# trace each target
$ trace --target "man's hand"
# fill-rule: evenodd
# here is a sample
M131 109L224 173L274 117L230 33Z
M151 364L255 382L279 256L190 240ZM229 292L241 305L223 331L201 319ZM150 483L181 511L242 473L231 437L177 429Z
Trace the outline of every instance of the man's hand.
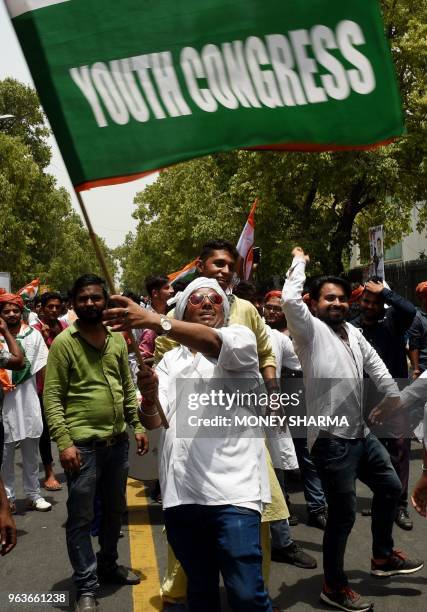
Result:
M416 484L413 492L411 497L412 505L421 516L425 518L427 517L427 473L423 471L423 475L419 479Z
M2 556L7 554L15 547L17 540L17 532L15 523L13 518L10 513L9 509L4 508L0 512L0 526L1 548L0 552Z
M0 334L3 335L4 335L5 331L7 334L8 329L7 324L4 320L4 319L0 317Z
M61 464L65 471L71 472L75 472L79 471L82 464L81 455L78 449L74 445L60 452L59 456Z
M309 255L305 254L304 250L300 247L296 246L292 251L292 253L291 253L293 257L297 257L304 258L307 264L310 260Z
M402 402L400 397L388 397L386 396L377 406L373 408L369 415L368 421L374 425L383 425L384 421L391 417L398 411L402 409Z
M144 455L148 452L149 448L149 440L147 435L142 433L135 433L135 438L137 446L137 453L140 457Z
M138 387L144 397L148 400L153 402L157 399L158 395L158 377L154 370L148 366L143 366L145 367L138 370L137 377Z
M385 288L384 284L382 282L370 280L365 283L365 290L369 291L371 293L376 294L380 294Z
M142 328L147 327L147 323L152 313L146 309L141 307L130 299L126 297L118 295L114 295L110 297L119 307L110 308L104 311L103 314L104 324L109 326L115 331L122 331L129 330L132 328Z
M415 380L422 374L421 370L417 369L416 369L412 371L412 379Z

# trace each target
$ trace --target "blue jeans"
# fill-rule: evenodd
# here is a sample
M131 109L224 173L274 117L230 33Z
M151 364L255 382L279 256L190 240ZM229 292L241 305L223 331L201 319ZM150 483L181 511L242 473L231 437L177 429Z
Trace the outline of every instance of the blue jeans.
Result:
M220 612L219 583L219 573L222 574L230 606L236 612L271 612L272 608L262 576L262 556L260 542L260 515L255 511L230 505L208 506L189 504L166 509L164 513L168 541L188 577L187 604L190 612Z
M74 572L73 576L78 598L82 595L95 595L98 586L97 566L103 569L114 568L118 557L117 548L123 514L126 508L125 492L128 469L128 458L129 440L123 440L112 447L95 448L84 446L78 446L83 463L78 473L67 474L68 491L66 533L68 553ZM94 501L96 493L100 496L102 505L102 515L99 533L100 552L95 557L91 540L91 524L94 517Z
M347 540L356 519L356 491L355 484L357 477L373 490L371 531L373 539L373 558L386 558L392 553L393 547L392 528L401 491L401 483L391 463L389 455L384 447L372 433L365 438L359 439L347 439L332 437L323 437L316 440L312 450L312 456L319 473L328 504L328 517L323 542L323 559L325 582L330 589L338 590L347 585L348 581L344 571L344 558Z
M308 451L306 438L302 438L294 437L293 440L300 470L303 485L304 495L309 513L316 513L325 511L326 507L326 501L320 478L315 465Z

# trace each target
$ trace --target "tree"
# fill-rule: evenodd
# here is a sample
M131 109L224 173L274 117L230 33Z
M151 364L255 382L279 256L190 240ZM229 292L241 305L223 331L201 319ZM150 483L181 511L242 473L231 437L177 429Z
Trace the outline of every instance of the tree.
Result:
M13 114L16 121L7 125L5 132L0 130L0 269L11 272L13 288L17 289L38 276L42 282L58 290L67 290L76 277L85 272L91 271L100 272L88 234L76 212L72 208L69 195L64 188L57 188L55 178L43 171L50 158L50 148L45 140L49 133L44 124L43 117L35 92L29 88L11 79L0 82L0 113ZM102 244L114 274L116 268L111 254L103 243ZM17 121L18 116L23 124Z
M361 151L314 154L308 153L236 152L212 156L178 165L160 174L157 182L147 188L136 197L138 228L133 241L128 239L122 264L125 277L138 284L149 271L171 271L193 259L204 240L216 236L221 236L236 242L253 200L258 197L259 204L256 216L256 243L263 249L263 262L259 270L267 275L282 274L289 262L289 252L292 244L299 243L311 252L315 272L341 273L346 266L352 245L360 242L363 250L369 224L384 223L386 231L386 248L398 241L404 233L409 231L409 219L414 203L426 201L426 150L427 146L425 81L427 53L426 5L409 0L383 0L385 30L392 50L406 120L407 134L390 145L369 151ZM427 207L420 203L419 230L427 226Z

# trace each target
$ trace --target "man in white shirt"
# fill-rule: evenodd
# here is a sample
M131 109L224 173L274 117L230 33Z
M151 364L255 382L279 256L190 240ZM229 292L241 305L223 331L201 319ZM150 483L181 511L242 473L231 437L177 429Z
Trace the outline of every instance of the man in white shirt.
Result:
M311 308L313 315L303 301L302 292L305 281L305 267L309 259L298 246L292 253L294 258L283 289L284 310L296 352L304 373L307 413L318 421L317 426L308 429L308 444L320 475L328 504L328 517L323 542L324 584L320 599L334 607L349 611L367 611L372 609L372 603L365 601L348 586L348 580L343 568L346 543L356 517L356 499L355 482L357 477L370 487L374 493L372 511L373 556L371 564L371 574L380 577L416 572L424 566L422 561L410 560L393 550L392 531L401 485L386 450L368 429L363 419L363 372L366 372L391 405L396 405L400 401L398 388L378 355L356 328L346 323L351 287L345 280L337 277L323 277L315 281L310 288ZM338 426L324 425L320 418L337 416L341 417Z
M186 398L180 391L180 380L193 379L195 388L207 389L214 378L219 379L230 389L243 378L255 387L259 384L259 369L255 334L245 326L237 325L223 326L229 314L229 305L225 294L215 279L198 278L189 285L177 300L174 320L126 302L126 309L113 309L107 313L107 321L114 322L114 317L124 316L132 326L153 328L157 333L166 333L181 345L167 352L157 367L155 376L150 372L139 378L143 397L141 412L142 422L151 429L162 425L155 404L158 398L169 422L169 428L162 431L161 452L159 456L159 471L166 528L169 541L188 578L187 603L190 612L216 612L220 609L219 596L219 572L222 575L232 609L253 612L272 610L261 572L260 522L262 505L271 501L264 443L262 437L245 437L233 433L218 437L207 437L197 427L192 437L180 437L180 423L189 413ZM209 414L213 406L209 405L203 415Z

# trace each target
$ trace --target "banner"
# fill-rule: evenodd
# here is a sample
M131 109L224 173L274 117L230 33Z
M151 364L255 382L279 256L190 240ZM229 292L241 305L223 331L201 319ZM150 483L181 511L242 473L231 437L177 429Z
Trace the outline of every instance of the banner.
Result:
M395 138L404 132L402 112L393 68L377 0L186 0L5 0L38 91L74 185L78 190L137 178L143 174L196 156L243 147L315 150L363 148Z
M384 253L384 241L383 224L378 226L372 227L369 228L370 260L369 276L378 276L385 280Z
M237 268L237 274L242 278L246 280L249 279L253 263L253 251L254 237L255 223L254 216L257 204L256 200L252 207L247 221L244 227L236 247L239 254L239 260Z

